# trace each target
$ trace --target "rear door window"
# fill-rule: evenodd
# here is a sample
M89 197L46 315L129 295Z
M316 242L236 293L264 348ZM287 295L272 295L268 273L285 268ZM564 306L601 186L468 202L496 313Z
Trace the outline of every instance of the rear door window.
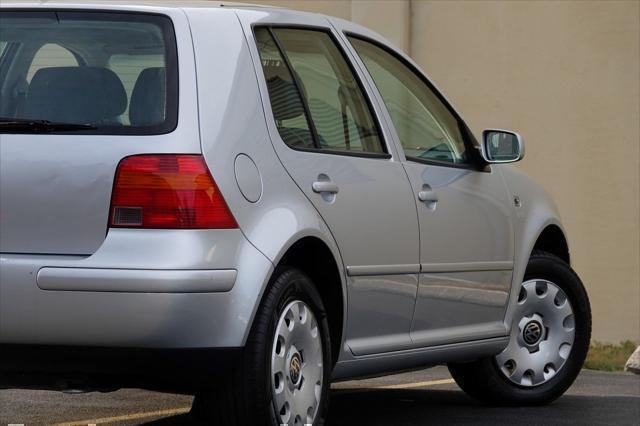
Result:
M315 148L338 153L360 153L385 154L385 149L381 136L367 100L354 73L329 33L321 30L290 28L257 28L256 36L274 113L281 136L290 145L308 145L311 138Z
M33 133L39 129L50 132L59 130L55 127L28 128L24 122L37 121L76 125L73 131L97 134L160 134L172 131L177 124L178 72L174 30L170 18L161 15L99 12L25 12L0 12L0 46L6 50L0 66L0 133ZM62 132L71 131L71 126L59 127Z
M291 72L287 66L284 59L268 29L264 28L258 28L255 33L263 69L266 79L272 110L279 133L284 142L291 147L313 149L316 145L309 121L308 113L305 108L301 94Z

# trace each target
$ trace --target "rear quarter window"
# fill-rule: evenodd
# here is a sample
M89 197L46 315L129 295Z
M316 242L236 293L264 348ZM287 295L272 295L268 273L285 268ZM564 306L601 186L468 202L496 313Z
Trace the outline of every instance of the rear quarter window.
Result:
M89 129L79 129L78 133L107 134L159 134L171 132L177 125L178 78L177 55L173 25L168 17L159 15L127 13L59 11L45 12L12 11L0 13L0 52L4 51L0 65L0 122L40 120L57 123L88 125ZM8 127L0 124L0 134ZM19 133L15 126L10 133ZM26 133L34 132L25 128Z

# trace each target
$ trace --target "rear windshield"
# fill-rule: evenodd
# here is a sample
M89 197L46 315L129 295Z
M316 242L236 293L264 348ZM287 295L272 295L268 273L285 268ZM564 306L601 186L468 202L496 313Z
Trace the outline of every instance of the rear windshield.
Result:
M158 134L170 132L176 127L178 86L175 36L170 19L164 16L145 14L63 11L41 12L9 11L0 13L0 133L33 133L39 129L48 132L75 132L97 134Z

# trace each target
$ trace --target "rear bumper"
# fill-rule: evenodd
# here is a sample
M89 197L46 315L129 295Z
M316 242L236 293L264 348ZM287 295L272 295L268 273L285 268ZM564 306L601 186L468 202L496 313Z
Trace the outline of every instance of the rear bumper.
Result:
M273 267L270 261L246 240L239 230L211 231L173 231L111 230L102 247L91 256L65 256L0 254L0 344L163 349L226 348L244 346L254 314Z

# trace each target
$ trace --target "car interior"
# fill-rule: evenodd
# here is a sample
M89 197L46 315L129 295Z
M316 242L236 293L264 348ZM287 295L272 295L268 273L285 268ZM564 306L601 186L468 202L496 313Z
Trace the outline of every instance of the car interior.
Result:
M133 22L61 20L55 24L44 19L33 19L30 26L24 19L2 21L3 30L0 36L3 46L0 58L0 72L4 74L0 100L0 118L86 124L101 128L136 127L152 126L164 122L166 115L166 94L167 88L164 41L160 29L154 24Z

